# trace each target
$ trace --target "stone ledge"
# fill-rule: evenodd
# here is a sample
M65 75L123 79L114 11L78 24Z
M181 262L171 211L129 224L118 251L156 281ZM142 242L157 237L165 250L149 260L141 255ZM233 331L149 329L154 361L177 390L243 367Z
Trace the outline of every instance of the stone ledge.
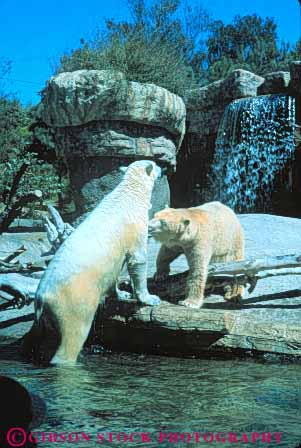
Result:
M290 84L290 72L279 71L277 72L273 72L266 75L263 83L258 88L258 95L272 94L285 93L287 92Z
M257 88L264 82L263 78L243 69L237 69L230 73L230 75L226 78L212 83L199 89L192 90L187 97L186 101L187 115L187 119L189 123L189 132L200 133L200 128L205 135L216 133L222 115L226 106L232 101L236 99L257 96Z
M185 132L185 122L186 114L184 102L181 98L165 89L152 84L144 84L126 80L124 75L120 72L115 72L104 70L79 70L72 72L65 72L51 78L43 92L43 96L37 112L42 121L49 126L56 127L77 126L97 120L118 120L146 124L163 127L176 137L179 147Z

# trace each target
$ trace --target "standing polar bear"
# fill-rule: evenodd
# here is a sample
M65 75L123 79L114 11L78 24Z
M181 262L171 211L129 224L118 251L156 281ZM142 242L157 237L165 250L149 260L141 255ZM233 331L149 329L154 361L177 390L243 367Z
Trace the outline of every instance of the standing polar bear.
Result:
M157 271L154 278L163 278L168 275L170 263L180 255L185 254L189 267L189 275L187 281L187 292L186 299L179 304L192 308L200 308L203 303L205 288L208 272L208 266L210 262L222 262L238 260L244 260L244 236L242 227L235 213L228 207L218 202L211 202L198 207L194 207L186 209L174 209L168 208L158 212L149 223L149 233L158 241L162 243L157 259ZM225 294L225 299L229 300L243 296L244 289L241 285Z
M152 161L138 161L129 165L120 184L111 192L100 203L67 239L55 254L41 280L36 295L36 325L42 328L53 327L59 335L59 346L50 363L71 363L75 362L89 332L95 313L100 302L111 289L115 287L124 263L126 262L132 284L134 297L144 305L159 305L160 299L156 296L150 295L147 288L147 252L148 212L151 205L151 196L155 180L161 175L161 169Z

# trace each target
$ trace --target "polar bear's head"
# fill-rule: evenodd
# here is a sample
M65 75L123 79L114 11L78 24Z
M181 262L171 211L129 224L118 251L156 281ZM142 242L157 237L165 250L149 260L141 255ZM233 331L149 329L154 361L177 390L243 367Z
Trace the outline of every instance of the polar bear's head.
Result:
M132 162L128 167L120 167L120 171L124 173L126 178L137 178L142 179L154 182L158 178L161 176L161 169L155 162L147 160L143 160L139 161Z
M188 211L184 209L177 209L167 208L156 213L154 217L149 223L149 234L156 240L167 245L169 244L173 245L179 242L183 242L189 240L191 237L191 232L190 232L192 223Z

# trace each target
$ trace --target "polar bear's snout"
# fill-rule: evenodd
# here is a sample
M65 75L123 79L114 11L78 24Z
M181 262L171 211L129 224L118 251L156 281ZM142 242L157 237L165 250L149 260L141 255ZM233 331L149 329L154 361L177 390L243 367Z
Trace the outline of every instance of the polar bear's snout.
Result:
M157 233L158 234L161 233L162 229L162 226L160 220L154 219L153 219L149 221L148 229L148 233L150 237L151 236L155 237Z

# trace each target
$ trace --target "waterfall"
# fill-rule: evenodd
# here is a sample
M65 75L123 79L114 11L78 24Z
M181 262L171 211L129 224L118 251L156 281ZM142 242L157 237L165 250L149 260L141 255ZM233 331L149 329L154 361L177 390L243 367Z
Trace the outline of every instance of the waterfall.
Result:
M212 194L214 198L230 206L238 212L243 212L259 210L267 211L275 184L288 164L293 162L295 149L294 142L295 104L294 98L286 95L268 95L251 98L236 100L227 106L219 127L211 176ZM289 186L282 186L283 189Z

